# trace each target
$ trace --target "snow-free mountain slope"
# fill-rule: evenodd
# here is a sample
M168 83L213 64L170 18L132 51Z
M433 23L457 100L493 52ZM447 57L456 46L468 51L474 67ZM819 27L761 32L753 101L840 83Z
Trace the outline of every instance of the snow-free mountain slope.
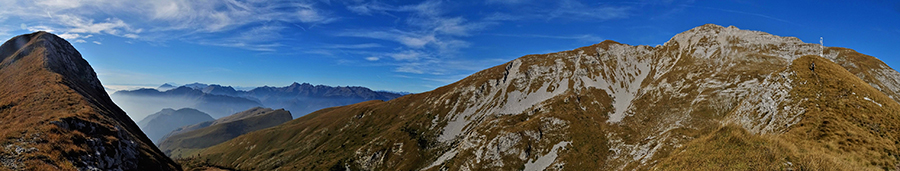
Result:
M810 55L794 60L787 70L794 74L788 77L793 80L790 95L802 100L797 105L806 110L788 131L778 134L751 134L737 126L727 126L713 133L686 144L671 156L664 159L658 167L676 170L695 168L728 168L737 169L752 165L759 165L768 170L777 170L785 168L786 161L795 169L804 170L855 170L878 169L897 170L898 134L895 130L900 130L900 123L896 122L900 111L900 105L842 67L824 58ZM765 113L758 113L756 121L766 121ZM715 156L720 160L710 160L706 157L697 156ZM866 165L881 166L865 168Z
M169 156L174 158L178 158L196 156L195 152L201 149L221 143L243 134L250 132L275 126L291 120L291 113L283 109L274 110L270 108L261 108L257 107L225 117L216 120L179 128L165 136L159 145L160 149Z
M176 110L170 108L166 108L145 118L138 122L138 125L155 144L161 142L163 137L179 127L191 125L214 120L211 116L198 110L190 108L184 108Z
M0 146L1 170L181 170L180 166L165 156L159 151L137 126L108 96L92 68L67 41L55 35L45 32L36 32L15 37L0 46L0 107Z
M739 165L751 170L786 169L897 170L900 163L900 114L896 96L898 73L875 58L849 50L805 43L796 38L709 24L697 27L674 36L670 41L658 46L632 46L609 41L564 52L524 56L504 64L483 70L452 84L427 92L409 95L385 102L373 101L321 110L272 128L247 134L201 151L198 159L237 169L261 169L316 170L349 168L355 170L629 170L717 167L722 163ZM719 155L757 149L771 154L754 153L743 156ZM756 159L762 162L745 164ZM694 155L707 152L713 155Z
M260 116L269 114L275 111L277 111L270 108L256 107L240 112L224 117L217 119L184 126L176 128L168 133L161 138L164 139L173 135L188 132L207 127L214 125L226 123L240 120L252 117ZM276 112L279 113L291 113L288 111L284 111L282 109L277 110L282 112ZM290 120L290 118L286 119L281 119L285 121Z

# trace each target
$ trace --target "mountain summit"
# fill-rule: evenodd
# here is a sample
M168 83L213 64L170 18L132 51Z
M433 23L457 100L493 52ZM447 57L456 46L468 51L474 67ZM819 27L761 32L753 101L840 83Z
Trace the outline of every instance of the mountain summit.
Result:
M569 51L524 56L504 64L478 72L452 84L427 92L409 95L388 101L370 101L347 106L323 109L275 127L250 133L201 151L199 159L229 167L252 170L323 170L327 169L382 170L622 170L721 168L725 170L883 170L900 170L900 128L900 74L877 59L848 49L805 43L796 38L777 36L762 32L708 24L681 33L659 46L635 46L609 41Z
M0 46L0 107L0 146L0 158L3 168L14 170L180 170L179 166L160 152L129 117L117 106L112 102L97 78L93 69L67 41L55 35L45 32L37 32L15 37Z

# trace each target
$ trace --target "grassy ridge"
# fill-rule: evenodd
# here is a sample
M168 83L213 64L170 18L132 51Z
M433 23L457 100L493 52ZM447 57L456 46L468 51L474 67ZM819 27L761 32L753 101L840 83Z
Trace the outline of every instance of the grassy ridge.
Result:
M559 149L555 164L564 164L564 170L665 170L698 169L769 170L790 169L823 170L867 170L894 169L897 164L897 115L898 104L856 76L869 74L858 70L850 71L822 57L807 56L791 61L785 58L757 53L723 55L720 51L708 58L693 58L694 50L678 51L675 44L660 47L630 46L606 41L599 44L570 51L520 57L520 73L533 74L530 80L515 80L526 84L509 85L511 90L523 85L538 87L551 76L536 76L539 72L562 73L573 71L584 72L607 79L615 75L605 66L618 66L616 57L649 59L652 63L678 58L674 64L655 69L671 69L656 79L642 82L642 96L632 101L633 113L619 123L607 123L608 115L614 110L612 92L594 88L574 89L574 80L569 80L569 90L519 114L492 114L467 119L476 120L463 133L470 138L443 143L435 141L447 123L445 114L478 105L479 101L468 100L488 96L498 87L497 80L506 80L505 70L513 62L483 70L455 83L428 92L410 95L386 102L373 101L321 110L271 129L254 132L203 150L199 158L212 164L246 170L321 170L349 168L355 170L414 170L427 168L443 154L456 154L440 166L425 170L521 170L525 164L544 156L554 144L564 141L572 143ZM730 124L737 109L758 90L742 86L768 81L783 83L792 79L789 99L779 104L799 105L803 110L798 123L773 130L771 134L757 135L742 127ZM618 50L630 48L650 49L651 53L609 56L610 48ZM844 59L842 64L874 68L878 63L870 59ZM508 99L508 91L492 95L497 99ZM749 124L771 124L766 120L759 118ZM525 69L562 66L542 71ZM848 55L837 58L857 58L870 56ZM545 90L528 90L549 92L560 87L552 86ZM781 72L789 72L789 78L782 77ZM652 69L649 78L657 76ZM551 165L550 170L559 169L556 165ZM815 69L810 69L811 63L816 63ZM565 123L556 127L553 122ZM491 112L483 108L477 112ZM766 48L779 48L772 44Z
M900 154L898 150L900 133L900 106L889 98L840 66L826 59L816 56L805 56L794 61L789 68L797 74L794 80L795 87L791 93L797 99L803 99L802 103L807 110L802 116L802 120L791 127L786 133L778 135L754 135L737 126L727 125L712 133L691 141L667 158L662 160L656 167L665 170L702 169L716 170L720 169L733 170L781 170L790 168L804 170L900 170ZM864 99L871 98L874 102Z
M41 31L30 34L18 36L0 46L0 65L0 147L0 158L4 163L0 166L0 170L76 170L85 168L89 164L104 169L122 166L153 170L170 170L181 169L177 164L162 154L130 118L110 100L102 88L93 87L90 82L94 81L99 82L90 66L68 42L50 33ZM135 163L125 163L109 166L98 166L96 162L100 160L111 162L122 160ZM123 155L124 150L118 151L123 147L130 147L136 155ZM59 71L63 69L81 69L79 73ZM65 65L65 68L49 64ZM117 157L116 160L101 157ZM14 45L21 42L21 46Z
M160 149L169 156L173 158L178 158L194 156L196 152L204 148L209 147L224 142L241 135L250 132L275 126L290 120L291 116L290 113L284 110L270 111L264 114L212 125L211 126L175 135L165 139L160 145Z

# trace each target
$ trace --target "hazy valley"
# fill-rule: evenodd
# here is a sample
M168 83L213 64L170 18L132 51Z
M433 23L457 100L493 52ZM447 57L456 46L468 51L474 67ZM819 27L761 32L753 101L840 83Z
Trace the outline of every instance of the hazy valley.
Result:
M212 85L194 83L176 87L166 84L156 89L145 88L134 90L124 90L115 92L110 97L137 121L164 108L194 108L207 113L214 118L219 118L255 107L285 108L293 113L295 118L322 108L345 105L371 100L388 100L404 95L397 93L382 91L374 91L364 87L334 87L322 85L316 85L295 83L284 87L272 87L266 86L254 88L248 91L236 90L230 86Z

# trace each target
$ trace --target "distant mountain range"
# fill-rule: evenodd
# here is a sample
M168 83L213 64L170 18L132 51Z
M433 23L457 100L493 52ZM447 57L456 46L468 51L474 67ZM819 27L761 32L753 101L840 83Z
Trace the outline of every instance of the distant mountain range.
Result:
M186 126L208 121L213 121L214 119L209 115L196 109L186 108L175 110L171 108L166 108L158 112L148 116L138 122L138 125L145 134L155 143L159 143L165 135L180 127Z
M222 117L257 106L264 106L256 100L251 100L246 98L223 95L210 94L188 87L182 86L165 91L159 91L155 89L141 89L130 91L117 91L111 95L115 102L118 104L136 120L135 116L148 115L165 108L194 108L204 112L215 118Z
M390 100L406 94L386 91L374 91L366 87L352 86L340 86L336 87L296 82L288 86L282 87L272 87L266 86L254 88L250 90L237 90L232 87L212 84L193 83L175 87L171 84L163 84L157 89L144 89L120 91L115 92L112 97L120 106L134 117L139 119L144 114L148 114L164 108L180 108L187 107L194 108L207 113L216 118L222 117L254 107L284 108L294 114L293 118L302 116L313 111L328 107L347 105L370 100Z

